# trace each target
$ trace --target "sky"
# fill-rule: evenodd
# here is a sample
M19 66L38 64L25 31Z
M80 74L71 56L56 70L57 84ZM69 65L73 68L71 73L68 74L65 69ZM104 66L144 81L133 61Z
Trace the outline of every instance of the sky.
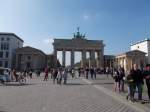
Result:
M53 52L53 48L52 44L54 38L64 38L69 39L73 38L73 33L76 32L76 28L79 27L81 32L86 34L86 39L100 40L104 40L105 48L104 53L108 55L114 54L115 55L130 50L130 44L150 37L150 0L0 0L0 32L10 32L14 33L24 40L24 46L31 46L40 49L49 54Z

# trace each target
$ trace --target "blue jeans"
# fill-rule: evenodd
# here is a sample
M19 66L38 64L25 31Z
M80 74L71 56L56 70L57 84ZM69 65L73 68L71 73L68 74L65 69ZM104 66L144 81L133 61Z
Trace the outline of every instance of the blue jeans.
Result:
M134 94L136 90L137 87L138 91L138 100L142 100L142 84L140 83L136 83L134 89Z

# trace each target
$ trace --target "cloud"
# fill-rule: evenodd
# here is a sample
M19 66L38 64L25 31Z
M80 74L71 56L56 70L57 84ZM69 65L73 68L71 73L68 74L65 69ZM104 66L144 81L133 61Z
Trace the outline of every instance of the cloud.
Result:
M81 16L84 21L91 20L93 20L99 18L100 14L98 13L83 13L82 16Z
M83 14L82 16L83 20L87 20L90 19L90 15L88 14Z
M54 42L53 38L46 38L42 40L44 41L43 42L47 44L52 44Z

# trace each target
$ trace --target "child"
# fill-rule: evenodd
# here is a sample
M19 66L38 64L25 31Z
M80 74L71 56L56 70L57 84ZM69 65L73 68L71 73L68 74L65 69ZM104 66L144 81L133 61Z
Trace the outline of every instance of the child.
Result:
M127 86L128 90L128 93L126 97L127 101L128 99L132 101L130 102L134 102L134 81L132 75L132 70L130 70L126 78L127 85L128 87Z

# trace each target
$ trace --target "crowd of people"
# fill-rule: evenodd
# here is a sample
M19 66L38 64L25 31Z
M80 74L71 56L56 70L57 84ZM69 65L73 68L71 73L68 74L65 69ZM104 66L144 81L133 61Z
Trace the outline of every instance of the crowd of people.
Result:
M128 95L127 93L126 99L131 100L133 103L135 100L135 94L137 91L138 95L138 100L142 100L143 87L144 83L144 81L147 87L148 94L149 100L150 98L150 66L147 66L142 69L139 69L135 63L130 71L126 71L126 73L123 67L121 67L121 66L116 69L107 67L102 69L101 67L100 69L98 68L90 67L74 69L75 68L64 68L62 67L53 69L55 68L53 68L51 69L46 67L43 71L37 71L36 73L38 78L42 72L44 73L44 77L43 81L48 81L49 77L50 78L53 80L53 84L57 84L61 85L63 82L63 84L67 84L68 75L69 75L73 78L83 77L87 79L91 79L94 80L97 78L97 74L105 74L107 78L109 78L109 74L114 80L114 84L113 91L116 92L125 92L125 84L127 85ZM11 80L14 81L22 81L26 82L26 78L28 77L32 78L32 70L26 70L22 72L16 72L16 70L14 68L11 72ZM51 75L50 77L48 76ZM144 80L145 78L145 81Z
M148 66L144 67L146 68L141 69L140 70L136 64L134 64L132 69L129 72L128 70L125 74L124 68L120 67L119 68L114 70L114 76L113 74L114 82L115 82L114 85L114 91L124 92L125 82L127 85L127 87L128 93L126 97L126 99L131 101L133 102L137 101L135 99L135 95L136 91L138 95L138 100L142 100L142 96L144 84L144 82L146 82L146 83L148 94L149 100L150 98L150 67ZM144 80L145 78L145 81Z

